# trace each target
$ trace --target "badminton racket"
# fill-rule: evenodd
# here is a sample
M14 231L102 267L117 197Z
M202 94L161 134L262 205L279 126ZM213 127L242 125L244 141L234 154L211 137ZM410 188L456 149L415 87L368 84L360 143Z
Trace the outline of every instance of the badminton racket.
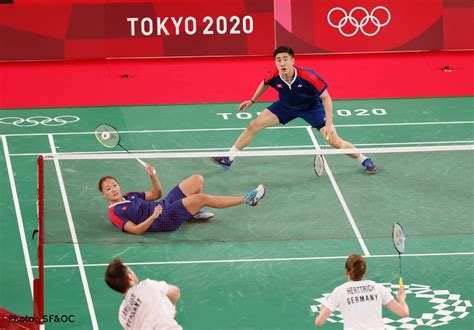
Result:
M314 171L316 175L316 176L320 177L323 175L325 167L325 161L323 156L319 154L318 154L316 155L315 155L313 164L314 166Z
M120 144L121 138L119 133L117 129L111 125L107 124L101 124L96 127L94 133L96 138L104 147L112 149L118 146L120 147L128 153L131 152ZM147 164L139 158L135 158L142 166L146 167ZM152 173L156 173L155 169Z
M397 223L396 222L393 226L392 231L392 235L394 246L397 251L399 255L399 277L400 275L399 284L401 290L403 287L402 269L401 254L405 253L405 251L406 243L405 245L406 240L403 228L401 224Z

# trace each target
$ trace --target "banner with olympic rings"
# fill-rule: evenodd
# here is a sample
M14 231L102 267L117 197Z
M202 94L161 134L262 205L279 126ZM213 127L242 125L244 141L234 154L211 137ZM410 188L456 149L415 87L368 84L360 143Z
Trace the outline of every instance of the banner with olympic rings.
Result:
M293 46L298 53L330 53L396 51L436 50L451 49L474 49L474 2L451 0L420 0L404 1L382 0L368 0L363 2L355 0L275 0L276 39L278 44L288 44Z

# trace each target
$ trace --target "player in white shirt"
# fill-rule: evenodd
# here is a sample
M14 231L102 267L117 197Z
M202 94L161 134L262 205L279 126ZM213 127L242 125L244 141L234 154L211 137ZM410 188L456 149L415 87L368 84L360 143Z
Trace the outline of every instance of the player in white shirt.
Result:
M124 298L119 310L119 319L120 323L124 329L131 330L137 329L144 330L150 329L157 330L182 330L182 327L178 324L174 318L176 313L176 303L180 297L180 292L179 288L164 281L159 281L147 279L140 282L132 270L118 259L114 259L108 266L105 275L105 280L110 288L123 294Z
M321 310L315 321L316 326L322 326L331 313L339 308L342 314L344 323L344 330L383 330L384 328L382 317L382 306L386 306L393 313L401 317L409 317L409 308L405 301L406 295L402 287L397 294L397 300L394 299L388 289L381 285L370 280L364 280L367 268L366 263L363 257L356 254L352 254L347 258L345 267L348 281L334 289L322 305Z

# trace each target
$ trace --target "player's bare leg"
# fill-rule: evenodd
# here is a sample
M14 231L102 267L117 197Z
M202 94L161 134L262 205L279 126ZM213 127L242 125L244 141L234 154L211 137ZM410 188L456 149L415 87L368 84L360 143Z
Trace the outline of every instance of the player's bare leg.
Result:
M347 141L340 138L335 129L331 133L328 137L327 132L327 128L323 126L320 130L321 135L327 140L328 144L337 149L355 149L355 147L352 143ZM374 174L377 172L377 168L371 159L362 154L358 153L352 153L347 155L353 158L358 159L361 164L365 169L368 174Z
M235 143L234 146L236 149L241 150L248 146L258 132L268 127L274 126L279 124L279 118L268 109L264 109L259 115L258 117L251 121L245 130L241 134Z
M193 174L193 175L182 181L179 185L179 187L183 193L187 196L191 196L202 193L204 183L204 179L202 175L197 174ZM195 221L206 221L214 217L214 213L209 212L198 211L193 213Z
M216 163L220 165L225 169L229 169L235 157L234 153L239 151L243 149L250 144L253 139L258 132L268 127L274 126L278 124L279 120L277 116L273 114L270 110L266 109L260 113L258 117L251 121L245 130L241 134L230 151L232 156L228 157L213 157L212 160Z
M344 140L337 134L336 130L333 130L329 137L327 137L327 131L326 127L322 127L320 130L321 135L322 135L333 148L340 149L353 149L355 148L353 144L349 142ZM347 155L351 157L357 159L360 157L360 153L352 153L354 154L349 154Z
M227 208L235 206L242 204L247 204L251 206L255 206L258 204L259 200L263 198L265 194L265 188L263 185L259 185L257 188L251 191L245 195L236 197L232 196L216 196L200 193L189 196L183 199L182 202L184 206L191 214L195 214L199 212L201 208L206 206L214 208Z
M204 183L204 179L202 175L197 174L193 174L193 175L182 181L179 185L179 187L183 193L187 196L189 196L197 194L202 192Z

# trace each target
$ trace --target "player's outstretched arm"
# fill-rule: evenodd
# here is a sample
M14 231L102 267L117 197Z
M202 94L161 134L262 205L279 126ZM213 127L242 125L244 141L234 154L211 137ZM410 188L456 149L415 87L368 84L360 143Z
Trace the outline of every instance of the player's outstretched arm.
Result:
M268 85L265 85L263 80L258 87L252 98L241 103L239 106L238 110L239 112L247 110L253 103L255 103L258 98L265 92L268 87Z
M147 164L145 168L146 171L150 177L150 178L152 185L150 191L146 192L145 195L145 200L150 201L158 199L162 197L162 189L161 184L158 178L157 178L155 169L149 164Z

